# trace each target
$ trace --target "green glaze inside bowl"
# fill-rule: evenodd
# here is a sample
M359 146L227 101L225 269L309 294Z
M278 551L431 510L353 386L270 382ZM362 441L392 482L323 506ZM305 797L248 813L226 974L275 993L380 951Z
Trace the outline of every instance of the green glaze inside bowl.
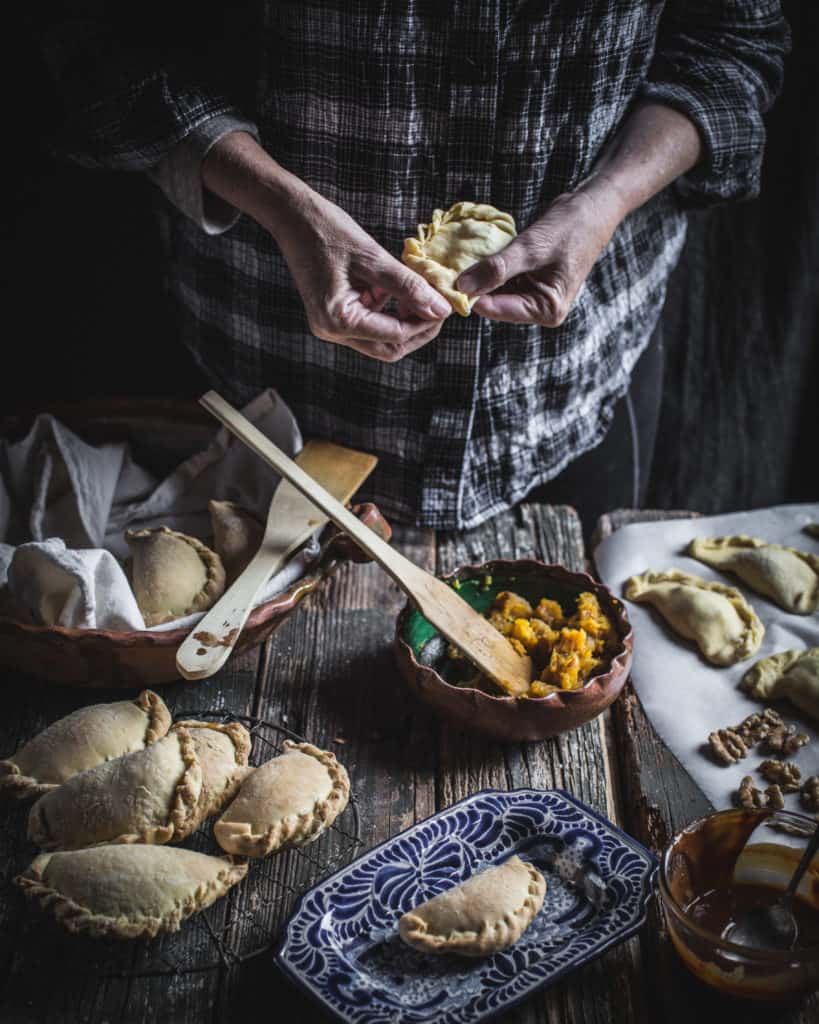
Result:
M567 617L574 613L577 596L585 590L592 590L592 586L574 586L550 576L547 567L535 565L515 567L513 571L487 562L486 571L476 575L470 575L469 569L456 571L448 580L457 592L469 605L482 614L487 612L499 592L512 591L525 598L534 606L544 597L559 602ZM410 609L399 634L410 647L417 661L435 669L448 682L456 682L457 667L446 658L446 643L435 628L416 609Z

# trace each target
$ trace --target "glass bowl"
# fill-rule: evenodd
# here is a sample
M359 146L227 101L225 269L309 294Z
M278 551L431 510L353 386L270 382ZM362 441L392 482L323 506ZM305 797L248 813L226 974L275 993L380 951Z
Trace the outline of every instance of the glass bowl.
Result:
M816 826L815 820L797 812L761 810L727 810L699 819L675 836L663 853L658 876L658 889L672 942L684 965L701 981L727 995L759 1001L794 1002L819 986L819 942L797 947L791 951L756 951L721 938L721 913L707 913L705 907L726 906L723 896L731 885L760 884L771 890L772 900L785 887L807 841L770 829L754 830L775 813L777 820L790 827L808 829ZM819 935L819 857L815 857L799 888L802 912L816 918L816 935Z

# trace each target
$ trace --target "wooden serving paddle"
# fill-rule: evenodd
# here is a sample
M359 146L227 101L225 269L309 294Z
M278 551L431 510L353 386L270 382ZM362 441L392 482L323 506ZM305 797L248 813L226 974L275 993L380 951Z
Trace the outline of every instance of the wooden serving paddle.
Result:
M243 571L181 644L176 655L177 669L185 679L203 679L211 676L226 662L261 591L271 577L283 567L290 555L318 529L326 524L328 517L286 480L282 478L269 505L264 535L258 551ZM378 461L374 456L321 440L310 440L305 445L294 461L309 478L321 483L338 503L347 502L370 474Z
M459 648L474 665L510 695L519 696L528 690L532 676L531 659L516 652L509 642L447 584L426 572L397 552L358 519L216 392L208 391L199 402L229 430L306 497L391 576L422 614L449 641Z

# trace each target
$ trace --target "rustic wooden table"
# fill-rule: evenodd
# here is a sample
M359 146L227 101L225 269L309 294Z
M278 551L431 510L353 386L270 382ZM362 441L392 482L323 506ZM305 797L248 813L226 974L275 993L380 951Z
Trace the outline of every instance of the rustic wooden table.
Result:
M709 804L652 731L630 686L605 716L572 733L542 743L504 745L448 728L407 697L389 650L396 618L404 597L376 566L346 566L321 594L309 599L261 648L235 658L211 681L169 685L162 692L172 710L208 707L275 719L337 753L348 767L359 800L364 847L371 846L461 798L483 788L563 787L592 805L657 852L677 829L709 809ZM156 977L98 977L60 955L60 944L50 945L50 925L25 906L11 879L34 854L24 841L24 809L0 811L0 1022L172 1022L286 1020L292 1024L324 1021L326 1015L281 976L268 955L198 973ZM647 1022L731 1021L802 1024L819 1020L817 994L799 1008L785 1011L734 1004L699 986L678 963L655 906L640 934L503 1016L505 1024ZM422 566L441 574L462 563L530 556L580 569L587 563L579 523L572 509L529 505L501 516L473 532L455 535L408 529L396 529L395 545ZM122 691L76 691L8 677L4 679L0 721L0 755L6 754L50 721L86 702L122 698ZM290 898L268 899L262 909L267 930L277 930L290 911ZM314 877L303 860L289 883L296 888ZM619 525L629 514L612 514L608 527Z

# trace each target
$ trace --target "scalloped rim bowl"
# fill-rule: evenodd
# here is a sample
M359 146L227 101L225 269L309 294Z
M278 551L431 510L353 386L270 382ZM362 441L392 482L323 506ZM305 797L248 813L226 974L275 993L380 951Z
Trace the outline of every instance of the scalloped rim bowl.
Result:
M561 691L539 698L519 698L489 695L473 688L455 686L445 681L434 668L420 663L405 635L414 617L422 618L409 602L398 616L395 640L395 651L401 674L411 690L440 715L458 726L503 740L532 741L547 738L578 727L596 717L617 698L627 679L632 659L633 633L624 604L603 585L586 573L573 571L559 565L551 565L532 559L494 560L478 565L463 566L443 577L446 581L479 579L489 575L493 580L493 590L515 589L515 583L542 586L540 597L554 596L550 589L578 594L586 590L594 593L620 635L621 648L614 656L607 671L593 676L581 689Z

